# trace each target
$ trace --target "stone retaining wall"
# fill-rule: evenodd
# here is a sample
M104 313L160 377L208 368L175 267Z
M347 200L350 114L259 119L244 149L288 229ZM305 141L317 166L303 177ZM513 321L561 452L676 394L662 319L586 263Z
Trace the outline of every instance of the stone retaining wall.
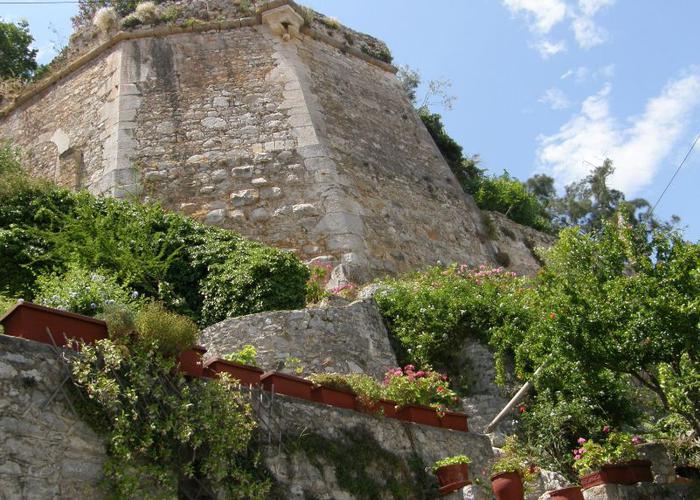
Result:
M289 358L298 358L305 373L337 372L342 373L366 373L380 380L388 368L398 365L381 316L371 299L342 305L333 305L326 307L311 307L303 310L268 312L228 319L207 328L203 331L200 342L208 349L207 358L221 356L240 349L248 343L256 347L260 366L266 370L277 369L293 373L295 365L290 365Z

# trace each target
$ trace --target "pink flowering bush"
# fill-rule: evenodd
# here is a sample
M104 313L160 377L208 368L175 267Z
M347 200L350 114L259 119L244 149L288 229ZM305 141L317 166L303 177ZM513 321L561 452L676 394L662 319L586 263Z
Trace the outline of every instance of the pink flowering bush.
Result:
M456 394L449 387L447 377L428 368L424 370L418 370L412 365L407 365L403 368L397 368L387 371L383 382L385 398L395 401L401 407L413 404L434 407L439 413L455 406L458 401Z
M603 465L624 463L638 458L639 455L635 445L644 442L642 438L625 433L615 432L608 432L606 440L600 443L580 437L577 442L579 448L573 449L574 463L574 469L581 475L589 474L600 469Z

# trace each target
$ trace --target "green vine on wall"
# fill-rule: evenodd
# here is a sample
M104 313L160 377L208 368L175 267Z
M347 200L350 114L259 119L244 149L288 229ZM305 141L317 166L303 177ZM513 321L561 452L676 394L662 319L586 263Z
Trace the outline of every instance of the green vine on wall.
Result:
M109 340L103 340L92 346L84 346L80 355L71 360L76 390L81 392L79 410L86 421L105 436L108 458L105 464L105 487L115 498L134 498L173 497L188 488L210 495L223 493L227 498L266 498L270 481L262 479L258 467L258 458L252 442L256 426L249 397L239 390L238 382L228 378L187 380L175 370L175 360L163 356L156 348L121 345Z

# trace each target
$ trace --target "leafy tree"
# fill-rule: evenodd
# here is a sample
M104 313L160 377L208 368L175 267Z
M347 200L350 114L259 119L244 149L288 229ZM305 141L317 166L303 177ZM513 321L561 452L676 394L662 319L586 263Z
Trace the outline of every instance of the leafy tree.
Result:
M629 377L655 394L666 411L681 415L695 432L700 433L700 395L698 380L700 369L700 245L686 242L676 233L666 230L654 231L650 239L646 227L629 224L630 217L620 216L618 222L603 222L600 230L584 234L575 227L562 230L558 243L544 254L546 264L538 276L536 307L544 315L529 328L516 350L520 366L529 369L549 359L554 366L562 362L573 364L579 371L591 374L609 372Z
M0 21L0 79L30 79L37 67L36 59L37 49L32 49L31 45L34 40L29 31L27 20L21 20L17 24Z

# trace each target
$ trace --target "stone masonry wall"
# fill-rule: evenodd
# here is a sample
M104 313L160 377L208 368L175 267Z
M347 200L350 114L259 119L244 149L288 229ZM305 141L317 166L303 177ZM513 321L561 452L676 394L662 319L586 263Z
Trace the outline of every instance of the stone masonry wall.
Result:
M62 186L73 189L86 188L98 193L105 192L112 183L107 167L111 156L115 155L119 109L119 81L121 52L117 49L100 57L56 84L49 93L34 98L0 122L0 139L12 139L13 145L22 149L24 164L29 170L30 174L50 179Z
M104 449L102 440L70 410L58 388L64 376L60 363L49 346L0 334L0 498L4 500L27 499L101 498L98 483L102 476L102 466L104 459Z
M186 28L141 28L120 38L97 57L0 118L0 137L11 139L25 151L30 173L56 179L63 185L120 197L134 195L161 201L167 207L294 252L304 259L330 254L344 266L344 273L349 280L363 283L381 274L402 272L438 262L497 263L497 255L511 254L515 270L536 268L538 262L514 240L488 241L479 211L471 198L463 193L389 67L361 54L348 42L367 44L370 37L328 29L332 36L307 31L286 42L256 16L237 22L182 32Z
M203 331L200 342L208 349L207 357L222 356L250 344L256 347L260 366L266 370L277 369L293 371L286 361L289 357L299 359L306 374L328 372L351 373L366 373L380 380L388 368L396 366L397 361L389 343L389 339L381 316L372 301L358 301L348 305L324 307L313 307L301 310L269 312L228 319L209 327Z

